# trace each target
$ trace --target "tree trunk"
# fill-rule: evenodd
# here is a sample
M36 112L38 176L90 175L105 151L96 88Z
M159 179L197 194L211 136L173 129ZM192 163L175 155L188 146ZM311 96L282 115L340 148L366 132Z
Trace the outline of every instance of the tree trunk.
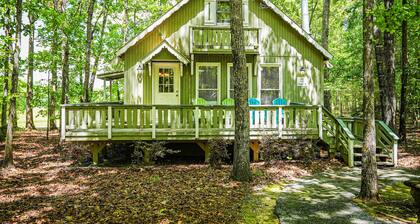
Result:
M61 100L61 104L67 104L69 100L68 99L68 90L69 72L69 58L70 54L69 47L69 40L67 34L64 34L63 32L62 52L62 87Z
M28 16L30 28L29 29L29 40L28 47L29 45L28 54L28 65L27 86L26 108L26 129L28 130L32 130L36 129L34 124L33 113L32 101L33 99L33 83L34 61L34 46L35 28L35 24L36 20L34 15L31 13L29 13Z
M358 197L363 200L372 201L378 200L378 189L376 155L375 116L374 93L374 89L373 44L373 16L370 12L373 10L374 0L363 0L363 38L364 42L363 61L363 82L364 92L363 96L364 116L366 123L364 130L362 153L362 166L361 189Z
M22 10L22 0L16 0L16 20L15 37L14 42L13 61L12 80L9 113L5 145L5 152L4 157L3 166L7 168L13 167L13 121L16 114L16 95L18 86L19 68L20 43L21 39Z
M231 0L231 34L233 65L234 96L235 102L235 135L234 154L233 169L232 173L233 179L240 181L249 181L253 177L250 169L249 146L250 139L249 138L249 111L247 99L248 99L248 79L246 65L246 60L244 44L243 17L242 6L242 0Z
M50 130L57 130L58 128L55 121L56 121L56 116L55 112L57 105L57 98L58 82L58 78L57 71L58 73L57 63L58 65L57 55L59 44L59 34L58 30L59 28L59 24L55 21L53 25L53 36L51 42L51 48L50 50L52 59L50 71L51 71L51 77L50 84L51 82L50 102L48 112L49 110L49 124ZM59 12L59 0L54 0L54 9Z
M379 92L379 101L381 116L381 120L385 120L385 91L386 93L385 85L386 87L385 81L386 83L385 77L383 71L384 66L383 63L384 59L382 41L382 34L380 30L375 25L374 30L374 35L376 43L375 47L376 69L378 82Z
M89 1L88 12L87 10L88 15L86 23L86 29L85 58L84 74L83 97L83 101L86 102L90 102L89 84L90 80L90 75L91 49L93 37L92 22L92 20L94 11L95 1L96 0L91 0Z
M128 10L129 4L128 0L125 0L124 3L124 17L123 30L123 34L124 42L125 44L128 40L129 21L129 15Z
M396 114L396 107L395 84L395 58L394 39L394 35L386 30L383 35L384 35L384 63L385 85L385 90L384 94L385 98L385 123L391 127L392 129L396 130L395 122ZM393 6L395 0L384 0L385 8L388 12ZM391 23L389 20L389 16L385 16L385 24Z
M408 64L408 44L407 23L407 19L402 22L402 37L401 44L402 42L401 53L401 67L402 71L401 78L401 89L400 110L399 133L401 141L405 141L406 139L406 89L408 78L408 74L407 70ZM403 5L407 5L407 0L403 0Z
M89 88L91 93L92 91L93 93L94 84L96 76L97 70L98 70L99 62L101 56L103 45L103 38L105 31L108 16L108 12L106 11L105 12L102 23L101 30L99 38L98 52L94 60L94 65L92 69L91 79ZM108 9L104 9L106 10Z
M4 86L2 103L1 126L2 131L6 132L7 126L7 106L8 102L9 86L10 61L11 59L10 55L11 55L13 48L13 43L9 40L7 43L6 41L4 46L5 50L4 69ZM5 35L6 37L10 37L10 39L12 39L11 26L10 9L7 9L5 15L6 20L5 23Z
M327 50L328 50L329 36L329 28L330 8L330 0L324 0L323 5L322 27L322 46ZM331 111L331 92L329 89L325 89L324 92L324 104L325 108L329 111ZM327 81L329 80L329 72L328 68L324 68L324 80Z

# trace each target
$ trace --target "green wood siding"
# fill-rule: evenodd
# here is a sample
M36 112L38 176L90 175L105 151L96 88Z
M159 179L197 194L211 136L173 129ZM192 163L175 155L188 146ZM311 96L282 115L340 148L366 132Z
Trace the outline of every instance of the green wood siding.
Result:
M323 104L323 55L317 50L284 21L273 11L260 6L260 0L249 0L249 26L260 28L260 45L259 56L253 55L248 55L248 62L253 64L252 97L259 97L258 82L258 69L254 69L255 63L275 63L280 64L283 77L283 96L289 101L310 104ZM125 104L152 104L152 83L148 64L144 65L143 83L139 83L137 75L138 62L146 55L160 44L164 36L172 46L186 56L190 57L190 26L204 26L204 0L192 0L174 14L125 53L122 57L125 63ZM221 101L227 97L227 63L231 63L231 56L227 54L194 54L194 62L221 62ZM191 73L191 63L183 67L180 91L182 104L191 104L195 96L195 75ZM154 61L168 61L177 59L165 50L153 58ZM307 76L309 83L308 87L297 87L297 77ZM306 68L303 74L299 71L302 66ZM192 72L195 73L195 64Z

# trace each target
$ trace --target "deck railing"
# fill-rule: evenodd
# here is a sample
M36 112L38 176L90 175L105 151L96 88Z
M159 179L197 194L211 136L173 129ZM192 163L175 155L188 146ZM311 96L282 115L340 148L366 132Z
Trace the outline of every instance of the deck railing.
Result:
M354 142L356 138L343 121L334 117L329 111L323 108L323 140L329 144L332 153L336 152L340 152L345 162L351 167L354 165L354 159L353 150Z
M217 137L234 138L234 131L235 115L233 106L206 106L184 105L171 106L167 105L122 105L85 104L81 105L63 105L61 113L61 135L63 140L76 141L135 140L205 140ZM320 134L319 128L322 121L319 106L302 106L250 106L250 133L251 139L259 139L270 134L285 138L303 137L316 139Z
M198 53L201 52L231 52L231 34L230 27L191 27L191 46L194 52ZM244 28L244 38L245 48L246 52L258 52L259 48L259 29L255 28Z

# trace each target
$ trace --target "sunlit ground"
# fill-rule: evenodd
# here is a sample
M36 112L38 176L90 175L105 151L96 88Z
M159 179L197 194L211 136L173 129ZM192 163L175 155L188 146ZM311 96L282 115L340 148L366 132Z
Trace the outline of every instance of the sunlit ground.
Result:
M321 160L308 164L290 161L280 162L268 167L261 163L253 164L254 181L250 184L242 184L230 180L230 165L220 170L213 170L204 165L197 164L181 165L160 165L149 167L82 167L75 165L73 158L68 156L69 152L77 150L75 145L67 145L63 151L55 148L58 138L57 132L53 132L53 138L48 143L44 132L19 132L15 140L15 169L0 171L0 223L41 223L45 222L66 223L168 223L180 221L186 223L278 223L278 215L283 223L349 223L394 222L390 215L409 221L414 221L413 202L409 193L409 189L403 185L402 181L419 176L419 169L388 169L380 170L381 202L376 204L363 204L353 199L360 189L360 168L342 168L338 162ZM0 160L2 160L4 146L0 144Z

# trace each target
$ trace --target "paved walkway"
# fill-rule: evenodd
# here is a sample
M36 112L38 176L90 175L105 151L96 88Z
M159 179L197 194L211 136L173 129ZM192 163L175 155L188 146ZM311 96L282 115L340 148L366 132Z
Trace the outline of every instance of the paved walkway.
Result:
M280 217L281 223L338 223L342 224L347 223L399 223L390 221L386 222L376 220L360 208L351 202L360 189L360 168L345 168L339 171L327 171L313 176L296 179L290 184L283 189L277 202L276 212ZM398 181L403 181L415 176L403 170L397 169L383 169L378 171L381 185L382 184Z

